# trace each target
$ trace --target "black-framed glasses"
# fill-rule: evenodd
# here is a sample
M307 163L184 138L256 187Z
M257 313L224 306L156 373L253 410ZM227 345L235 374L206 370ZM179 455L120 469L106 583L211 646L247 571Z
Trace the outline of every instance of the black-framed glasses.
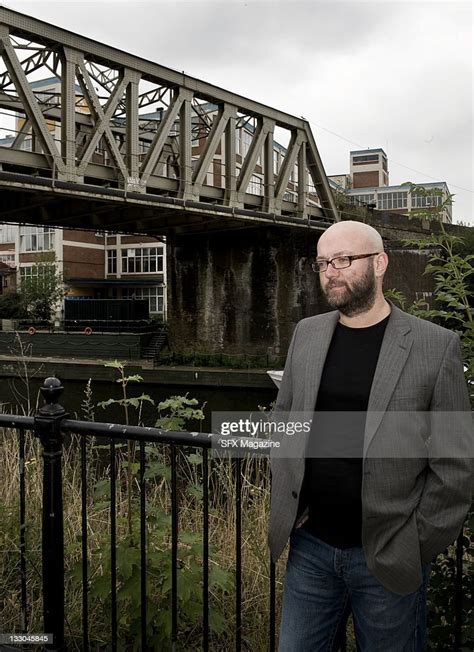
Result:
M318 273L323 272L327 270L329 264L331 264L333 268L337 270L347 268L351 266L353 260L361 259L366 258L377 255L382 252L378 252L374 253L362 254L356 255L342 256L338 256L329 260L317 260L311 264L313 271Z

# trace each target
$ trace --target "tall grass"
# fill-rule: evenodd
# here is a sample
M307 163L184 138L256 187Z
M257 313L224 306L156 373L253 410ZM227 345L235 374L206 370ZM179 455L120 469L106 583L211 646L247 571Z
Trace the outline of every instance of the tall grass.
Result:
M269 476L265 459L255 457L242 461L242 648L257 652L268 649L269 614L269 559L266 541L267 516L269 505ZM225 625L211 635L211 649L222 650L234 646L235 608L234 590L236 517L235 467L230 460L210 459L209 486L210 507L209 512L210 571L217 569L224 572L221 584L210 585L210 608L222 615ZM87 468L88 556L91 593L89 611L91 649L107 649L110 628L107 598L96 594L93 588L101 582L109 583L107 549L103 544L110 532L108 495L96 489L105 487L110 479L110 469L107 450L90 439L87 448ZM0 513L2 524L0 539L0 614L3 631L18 631L20 618L18 434L5 428L0 435ZM66 596L66 636L69 649L82 649L81 600L81 481L79 436L71 436L64 445L63 478ZM42 631L41 556L41 499L42 491L40 446L31 433L26 433L26 458L28 631ZM200 559L203 514L199 488L202 484L202 466L196 458L179 453L179 569ZM170 481L166 475L147 480L147 555L163 553L170 562L170 524L171 504ZM124 468L119 464L117 479L117 544L127 535L127 500ZM164 599L169 603L169 596L151 572L148 578L150 616L156 620ZM199 649L202 630L198 616L193 625L182 623L178 649ZM133 619L133 601L125 600L119 603L119 632L128 646L130 633L126 631ZM283 560L277 566L277 623L279 618ZM138 510L139 486L135 481L133 507ZM163 449L159 453L165 466L170 452ZM161 589L161 596L152 593Z

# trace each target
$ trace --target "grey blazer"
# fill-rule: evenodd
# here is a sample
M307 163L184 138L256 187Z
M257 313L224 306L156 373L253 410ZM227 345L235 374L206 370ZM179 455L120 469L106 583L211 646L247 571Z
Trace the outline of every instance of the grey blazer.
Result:
M413 592L422 584L421 566L431 561L457 538L470 506L474 475L473 454L474 441L468 394L464 377L458 335L424 320L412 316L393 306L385 332L371 390L365 427L362 490L362 543L369 569L387 589L403 596ZM283 377L274 412L313 412L327 351L339 316L338 310L305 319L297 324L289 349ZM272 489L268 541L273 561L279 558L292 530L306 506L299 501L305 466L304 454L308 435L302 434L298 445L292 440L292 454L285 457L284 448L271 454ZM389 415L393 411L412 411L442 414L448 412L464 413L465 419L452 419L448 427L430 427L428 435L419 436L422 427L414 414L412 433L397 432ZM402 440L404 448L413 446L413 454L398 456L397 447ZM456 451L444 458L440 451ZM295 444L301 451L295 455Z

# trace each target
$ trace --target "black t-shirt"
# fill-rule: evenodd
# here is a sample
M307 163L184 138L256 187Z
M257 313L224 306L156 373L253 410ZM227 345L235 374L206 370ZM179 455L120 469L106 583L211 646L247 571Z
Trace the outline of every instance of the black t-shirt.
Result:
M366 413L372 383L385 330L389 317L374 325L364 328L350 328L338 322L333 336L324 365L309 441L302 498L309 506L309 518L303 526L315 536L335 547L342 548L361 546L361 530L362 516L361 499L363 443Z

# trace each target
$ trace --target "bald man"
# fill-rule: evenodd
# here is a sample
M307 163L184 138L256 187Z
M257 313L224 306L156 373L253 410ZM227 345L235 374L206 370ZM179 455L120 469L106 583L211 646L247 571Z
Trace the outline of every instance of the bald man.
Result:
M364 652L418 652L424 649L426 623L426 592L431 561L458 536L471 502L473 477L470 408L457 334L403 312L384 299L382 284L388 261L380 234L370 226L348 220L334 224L320 237L313 266L332 312L299 321L293 335L274 413L313 413L310 434L282 438L280 449L271 450L272 490L268 541L274 562L278 559L289 537L291 545L285 574L279 652L326 652L338 650L348 614L352 611L358 649ZM439 426L447 413L449 426Z

